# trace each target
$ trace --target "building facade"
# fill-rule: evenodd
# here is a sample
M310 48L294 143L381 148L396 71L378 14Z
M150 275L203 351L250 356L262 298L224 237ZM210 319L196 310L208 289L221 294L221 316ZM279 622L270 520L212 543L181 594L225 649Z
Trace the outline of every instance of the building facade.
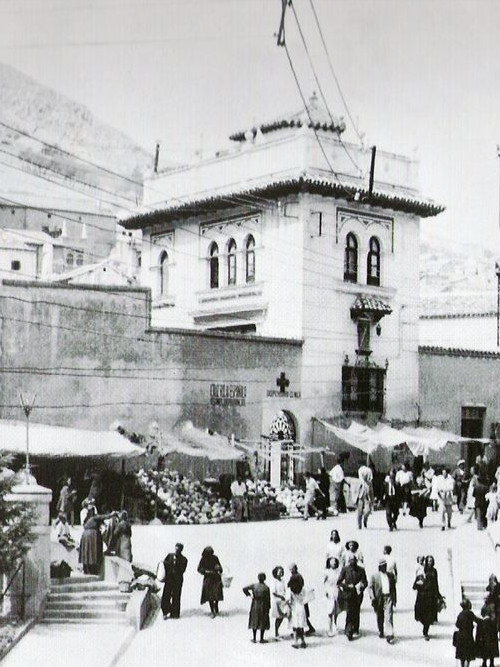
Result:
M342 141L343 124L320 110L313 99L307 113L297 113L231 136L233 148L195 164L161 173L145 183L143 211L124 222L125 228L143 230L141 281L153 291L153 325L198 330L219 330L303 340L299 386L288 386L286 372L281 385L267 393L272 413L284 408L292 414L296 436L302 443L311 443L313 417L333 418L341 414L366 415L409 421L416 419L418 396L418 326L419 236L420 218L436 215L443 209L422 199L418 191L416 163L404 157L377 151L373 188L367 184L371 152Z

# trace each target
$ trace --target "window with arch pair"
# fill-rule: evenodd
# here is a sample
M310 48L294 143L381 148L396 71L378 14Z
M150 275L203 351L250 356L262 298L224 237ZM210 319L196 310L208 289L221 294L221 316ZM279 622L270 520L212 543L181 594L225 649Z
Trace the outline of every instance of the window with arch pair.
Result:
M218 244L214 241L209 248L209 282L211 290L220 286L220 258ZM237 281L237 260L236 256L237 250L237 246L234 239L230 239L227 245L226 267L227 271L227 286L236 285ZM247 284L255 281L255 239L250 235L245 242L245 278Z
M352 233L348 233L346 239L344 255L344 282L358 282L358 259L359 251L357 237ZM366 281L368 285L380 286L381 262L380 241L374 236L370 238L367 259L367 277Z

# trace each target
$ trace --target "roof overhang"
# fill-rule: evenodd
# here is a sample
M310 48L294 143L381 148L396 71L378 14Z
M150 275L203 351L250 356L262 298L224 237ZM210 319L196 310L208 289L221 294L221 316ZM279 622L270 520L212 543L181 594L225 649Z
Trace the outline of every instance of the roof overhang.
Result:
M297 177L279 178L247 188L222 191L192 199L170 205L166 204L163 208L130 217L119 224L129 230L146 228L175 220L207 214L217 210L241 207L241 202L235 201L233 197L256 196L271 201L284 196L301 193L316 194L357 202L366 205L412 214L423 218L435 216L444 211L445 207L430 201L381 191L370 192L354 184L343 183L326 178L304 174Z

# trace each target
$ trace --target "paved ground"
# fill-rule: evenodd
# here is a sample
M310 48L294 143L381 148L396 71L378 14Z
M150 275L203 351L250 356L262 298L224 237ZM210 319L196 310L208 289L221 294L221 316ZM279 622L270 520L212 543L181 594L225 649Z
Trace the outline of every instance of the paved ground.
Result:
M454 518L459 528L441 533L436 514L429 513L428 526L420 531L415 518L400 517L400 530L389 534L382 511L371 516L368 530L357 531L353 514L325 521L290 520L277 522L207 526L138 526L133 529L134 558L153 567L177 541L182 541L189 561L183 594L181 619L163 621L161 614L144 630L137 635L118 663L119 667L133 667L137 665L183 667L192 665L254 667L256 660L260 667L324 664L333 659L341 659L346 664L392 667L398 665L440 665L454 660L451 636L459 602L459 583L461 579L486 579L495 568L495 554L487 532L478 532L473 524L463 525L463 518L457 514ZM326 636L327 619L322 590L322 572L326 545L330 530L335 527L340 531L342 540L357 539L365 556L368 576L375 571L384 544L392 544L399 570L398 596L399 601L395 616L396 643L392 646L378 638L375 616L368 602L364 601L361 624L362 636L350 644L341 633L332 639ZM242 593L242 586L254 582L259 571L265 571L270 579L272 568L279 563L285 566L296 561L308 587L316 588L316 600L311 603L311 618L318 631L317 635L309 638L307 650L293 650L288 637L263 645L252 645L247 624L249 601ZM61 665L107 667L118 644L127 630L122 627L87 626L81 629L40 626L28 634L4 661L6 667L24 666L34 659L40 667ZM448 600L448 609L440 615L439 623L431 628L431 642L425 642L421 636L421 626L413 620L414 592L412 588L416 557L430 553L435 556L441 590ZM234 577L231 589L226 588L221 617L211 620L206 605L202 608L199 604L202 577L196 571L202 548L209 544L213 546L223 565Z

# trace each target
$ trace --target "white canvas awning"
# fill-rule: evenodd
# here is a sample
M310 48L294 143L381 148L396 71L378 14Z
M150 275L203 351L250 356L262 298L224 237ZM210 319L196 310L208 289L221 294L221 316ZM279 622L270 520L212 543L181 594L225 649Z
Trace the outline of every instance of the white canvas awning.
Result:
M168 456L169 453L176 453L199 457L205 457L211 460L237 460L243 458L244 454L243 452L230 445L227 437L216 433L210 433L194 426L189 420L172 431L162 431L161 438L161 453Z
M473 440L477 442L488 443L490 439L472 439L439 429L431 427L405 427L401 429L396 429L380 422L373 428L363 425L353 421L347 429L343 429L323 420L316 420L328 431L332 432L335 436L350 445L370 455L379 447L389 449L406 444L414 456L428 456L430 452L443 451L450 443L457 444Z
M144 449L133 444L125 437L114 431L96 431L40 424L30 422L29 431L29 447L31 456L70 457L88 457L105 456L121 458L130 458L144 454ZM0 450L17 454L26 454L26 422L20 421L0 420Z

